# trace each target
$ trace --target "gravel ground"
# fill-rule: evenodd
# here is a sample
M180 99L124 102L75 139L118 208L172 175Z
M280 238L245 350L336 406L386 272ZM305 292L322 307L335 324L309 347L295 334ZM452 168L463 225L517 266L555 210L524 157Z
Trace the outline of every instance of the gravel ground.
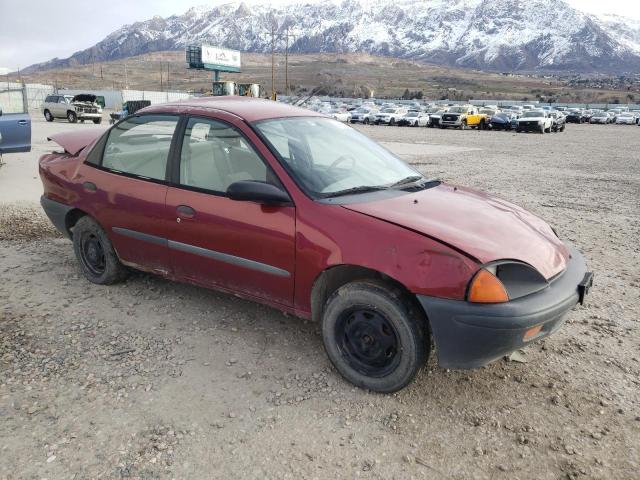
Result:
M640 163L640 127L570 125L565 133L549 135L379 127L360 127L365 133L387 145L430 176L494 192L541 215L584 252L597 279L586 305L571 312L564 329L522 351L521 362L503 360L473 372L440 370L432 358L411 386L394 395L379 395L352 388L331 367L323 351L318 325L227 295L135 273L125 284L108 287L94 286L80 277L69 242L52 231L33 199L0 203L0 479L135 479L238 478L261 479L636 479L640 478L640 341L638 333L640 278ZM34 142L62 125L34 122ZM25 168L35 170L37 155L19 157ZM8 181L6 165L0 169L0 191Z

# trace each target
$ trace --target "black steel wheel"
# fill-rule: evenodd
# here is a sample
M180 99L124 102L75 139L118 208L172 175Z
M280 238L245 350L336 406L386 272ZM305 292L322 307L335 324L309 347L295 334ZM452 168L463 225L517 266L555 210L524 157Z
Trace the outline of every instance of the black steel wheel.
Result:
M322 319L322 330L324 346L330 360L344 378L359 387L382 393L394 392L403 388L411 382L423 364L430 349L429 338L426 320L421 310L409 296L390 286L372 280L353 282L342 286L329 298L325 306Z
M80 233L79 243L80 242L81 261L84 267L89 270L93 274L99 276L104 273L106 266L106 262L104 248L100 240L100 238L93 233L88 231L84 231Z
M399 359L398 351L399 345L398 339L393 326L383 314L367 308L354 307L343 312L338 319L335 328L334 339L343 356L352 368L364 375L378 378L386 375L396 367Z
M74 251L82 272L89 281L98 284L112 284L124 280L128 274L128 270L121 264L111 243L105 232L95 220L88 216L84 216L78 220L72 231Z

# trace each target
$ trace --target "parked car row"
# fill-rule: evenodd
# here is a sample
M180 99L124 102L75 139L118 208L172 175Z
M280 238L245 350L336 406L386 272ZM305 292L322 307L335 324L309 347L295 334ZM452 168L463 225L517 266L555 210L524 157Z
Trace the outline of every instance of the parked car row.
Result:
M574 108L566 110L566 119L568 123L574 123L607 124L640 125L640 110L635 110L629 111L628 107L618 107L609 110L593 109L582 109Z
M491 105L480 107L469 105L433 105L384 103L380 106L371 100L354 105L346 103L334 104L327 102L320 102L307 105L309 109L329 116L343 122L381 125L464 129L474 128L482 130L513 130L517 132L536 132L540 133L563 132L566 128L567 123L591 123L637 125L640 121L640 110L629 111L628 107L619 107L607 110L530 105L509 105L503 106Z

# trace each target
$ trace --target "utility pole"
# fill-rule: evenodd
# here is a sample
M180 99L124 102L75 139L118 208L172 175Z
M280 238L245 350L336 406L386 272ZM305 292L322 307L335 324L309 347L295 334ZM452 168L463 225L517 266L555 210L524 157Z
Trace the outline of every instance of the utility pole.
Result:
M276 24L272 23L271 30L271 72L272 78L271 82L272 88L272 94L271 96L272 100L276 98L275 87L275 73L274 69L275 59L275 25Z
M160 63L160 81L161 87L160 91L164 91L163 86L163 66L161 61Z
M171 90L170 89L169 85L170 66L170 62L167 62L167 78L166 76L167 91Z
M276 25L275 20L271 25L270 31L263 34L269 35L271 40L271 100L275 99L276 92L275 89L275 41L277 36L276 31Z
M285 38L285 74L285 95L289 96L289 91L288 70L288 56L289 42L289 38L295 38L294 34L289 34L289 28L287 25L286 29Z
M125 89L128 89L128 78L127 67L126 60L124 64L125 80Z

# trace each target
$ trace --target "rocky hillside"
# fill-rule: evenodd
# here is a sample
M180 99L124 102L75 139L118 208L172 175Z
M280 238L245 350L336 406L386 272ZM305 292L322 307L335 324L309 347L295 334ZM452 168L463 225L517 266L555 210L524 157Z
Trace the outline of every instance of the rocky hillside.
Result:
M266 33L275 24L281 33L288 29L295 37L291 40L290 51L298 53L359 52L396 57L444 65L499 71L567 71L617 73L638 71L640 67L640 24L621 17L596 17L577 11L561 0L344 0L340 5L329 2L306 4L291 4L276 8L260 5L249 7L242 3L231 3L221 6L192 8L183 14L165 18L157 17L122 27L92 47L78 52L66 59L56 59L29 67L27 71L57 68L118 59L161 50L179 50L192 43L207 43L250 52L270 52L270 38ZM282 39L278 44L279 51L285 47Z

